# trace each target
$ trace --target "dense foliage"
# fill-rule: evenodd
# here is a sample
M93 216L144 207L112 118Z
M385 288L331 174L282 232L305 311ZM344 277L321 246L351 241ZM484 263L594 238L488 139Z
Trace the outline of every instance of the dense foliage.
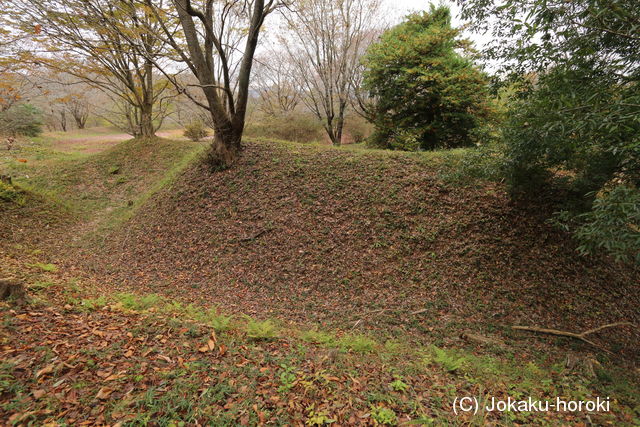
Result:
M184 136L195 142L199 141L204 138L208 136L209 133L205 127L203 122L200 120L195 120L185 126Z
M627 261L634 257L636 262L640 263L640 238L640 192L624 185L620 185L598 195L593 204L593 209L579 216L582 222L575 232L582 243L579 248L580 252L587 254L603 248L612 253L619 260Z
M42 131L42 114L40 110L29 104L18 104L4 111L0 112L0 134L15 136L19 135L24 136L38 136Z
M477 69L470 58L462 55L460 51L468 48L468 42L459 38L461 29L451 27L451 16L448 7L433 7L427 12L409 15L403 23L385 32L378 43L371 45L364 59L366 68L364 82L372 97L377 100L374 116L375 131L373 145L405 150L447 148L471 145L474 141L474 132L488 115L487 82L484 74Z
M498 41L487 50L490 59L499 59L506 64L503 70L505 79L520 82L518 95L511 105L504 131L508 176L512 189L517 192L537 191L561 179L574 196L566 216L578 220L575 234L582 244L581 252L588 253L601 246L619 258L626 258L640 251L637 211L640 161L640 2L633 0L584 0L568 2L561 0L494 1L473 0L462 3L466 16L475 22L478 30L484 32L492 31ZM602 219L615 212L615 227ZM623 240L625 244L613 243Z

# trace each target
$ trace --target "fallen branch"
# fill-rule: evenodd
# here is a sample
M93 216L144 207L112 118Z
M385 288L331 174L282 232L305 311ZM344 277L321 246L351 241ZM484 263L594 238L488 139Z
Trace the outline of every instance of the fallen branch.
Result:
M580 333L576 333L565 331L535 327L523 326L512 326L512 329L546 334L569 337L580 340L593 346L604 350L610 352L587 338L588 335L613 327L625 326L638 327L630 322L618 322L616 323L608 324L595 328Z
M268 228L270 229L264 229L258 232L251 236L240 238L237 240L241 242L251 241L256 239L266 233L273 230L274 229Z
M459 337L463 339L477 344L486 345L492 345L505 348L506 344L501 340L496 338L483 336L481 335L464 332Z

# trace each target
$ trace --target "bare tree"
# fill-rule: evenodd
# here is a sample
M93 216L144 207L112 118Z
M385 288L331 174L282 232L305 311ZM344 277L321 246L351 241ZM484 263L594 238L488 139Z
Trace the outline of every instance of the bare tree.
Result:
M302 96L302 92L296 81L296 65L287 58L279 58L275 61L267 59L277 57L277 52L271 51L258 61L255 73L254 85L253 86L257 92L259 97L258 110L267 115L272 116L284 113L292 112L300 103Z
M355 74L359 72L360 58L366 48L377 34L374 30L377 23L381 4L379 0L299 0L293 14L284 15L289 32L280 39L290 59L295 64L300 87L304 89L306 95L303 99L308 108L321 120L330 139L334 145L341 145L345 114L350 102L350 92Z
M86 97L81 94L72 94L69 98L67 102L67 109L71 115L75 122L78 129L84 129L86 125L87 120L89 116L89 103Z
M376 97L371 95L369 91L365 89L363 84L366 67L361 60L351 76L350 83L350 105L355 113L369 122L373 123L376 111L376 105L378 101ZM371 31L369 39L371 41L375 40L384 32L384 28L381 27ZM360 55L361 57L366 53L366 49L363 49Z
M48 127L59 128L66 132L68 120L74 122L78 129L84 129L91 109L91 99L96 97L98 90L93 88L83 80L77 78L67 73L52 72L45 69L35 73L31 79L37 90L34 95L33 103L44 112Z
M163 101L168 82L155 82L152 58L161 58L166 47L162 42L147 32L147 28L155 26L146 8L131 0L14 0L11 23L16 27L27 28L35 22L39 25L35 40L44 51L31 57L31 62L43 64L53 69L66 72L110 94L113 99L125 104L135 112L129 131L136 137L153 137L158 126L154 121L154 106ZM142 52L129 42L133 39Z
M214 168L224 168L230 165L239 154L247 109L250 78L259 37L265 18L283 4L283 0L202 0L196 5L190 0L172 0L172 8L165 7L161 0L142 0L154 15L162 30L153 33L173 48L178 62L184 64L198 80L198 84L185 87L181 79L176 79L175 66L163 66L154 59L155 63L175 85L179 91L189 97L196 104L208 110L212 120L215 134L209 157L209 161ZM192 87L198 87L204 97L204 102L193 94Z

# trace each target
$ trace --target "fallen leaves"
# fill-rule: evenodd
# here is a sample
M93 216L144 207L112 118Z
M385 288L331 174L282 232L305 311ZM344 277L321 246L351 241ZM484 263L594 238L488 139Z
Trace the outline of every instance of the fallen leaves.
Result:
M216 336L215 331L211 333L211 337L210 337L205 345L198 348L198 351L202 353L210 352L214 350L216 346L217 338Z
M170 357L159 354L156 357L156 358L164 361L171 364L172 363L173 363L172 359Z
M48 365L36 372L35 379L40 378L40 377L45 375L50 374L54 371L55 367L55 364L50 364Z
M102 400L107 400L112 393L113 391L113 389L106 387L102 387L98 392L96 395L96 398Z

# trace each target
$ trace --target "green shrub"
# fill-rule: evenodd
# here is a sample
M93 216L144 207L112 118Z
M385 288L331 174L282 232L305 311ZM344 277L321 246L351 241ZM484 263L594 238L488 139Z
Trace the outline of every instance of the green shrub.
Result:
M19 104L8 109L0 113L0 134L13 135L20 135L34 137L42 133L42 114L40 110L32 105L28 104Z
M278 387L278 391L282 393L286 393L290 391L295 385L296 379L297 379L296 368L285 364L281 364L280 366L282 369L279 374L279 377L281 385Z
M580 224L575 231L575 236L580 244L578 251L583 254L593 254L602 250L614 256L616 260L625 262L632 261L640 264L640 190L624 185L620 185L608 190L604 191L597 195L593 203L592 210L576 217Z
M84 299L80 301L80 310L85 311L94 311L102 308L107 305L107 301L106 297L103 296L95 298Z
M226 316L222 314L218 313L217 309L209 309L205 314L205 323L212 327L215 331L220 332L227 330L231 327L232 316Z
M420 135L414 130L409 130L399 129L391 133L386 141L379 141L380 144L386 144L388 148L395 150L408 151L418 151L421 147Z
M488 94L488 79L474 64L470 57L463 56L461 48L469 43L460 39L461 29L452 27L449 7L432 5L429 11L410 15L400 24L386 31L377 42L369 47L363 61L366 68L364 75L364 86L376 100L373 122L377 130L372 145L401 150L452 148L471 145L474 141L474 130L484 125L491 113Z
M202 139L207 137L209 133L205 127L202 121L198 120L194 120L186 126L184 132L184 136L195 142L199 141Z
M46 272L57 272L58 268L53 264L47 263L42 263L38 262L33 264L28 264L28 266L34 267Z
M336 420L331 418L326 412L322 411L316 411L314 405L307 408L308 412L308 416L305 424L311 426L322 425L326 425L333 424Z
M500 181L504 179L505 175L506 162L504 154L504 147L496 143L491 143L467 149L460 159L456 162L451 169L443 173L443 179L454 182L463 183L467 183L473 180L481 179L492 181Z
M43 282L36 282L29 286L29 290L30 290L37 293L47 289L56 285L52 282L46 281Z
M390 387L395 391L400 392L404 392L408 390L409 386L401 380L397 379L390 383Z

